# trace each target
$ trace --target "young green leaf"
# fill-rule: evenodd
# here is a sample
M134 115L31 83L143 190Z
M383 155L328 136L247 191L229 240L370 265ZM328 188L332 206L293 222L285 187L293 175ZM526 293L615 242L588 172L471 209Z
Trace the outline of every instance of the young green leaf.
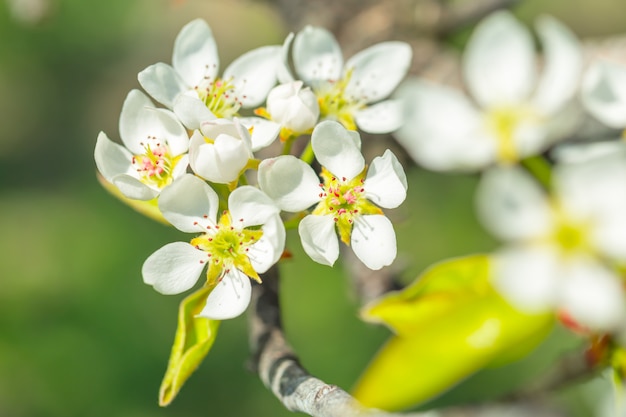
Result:
M445 261L431 268L413 284L400 292L390 294L364 308L362 315L365 321L387 324L395 334L381 349L360 378L353 395L366 406L394 410L410 407L440 394L464 378L491 364L514 360L529 353L548 333L554 322L552 314L525 314L511 307L489 284L489 257L479 255Z
M167 369L159 391L159 406L167 406L172 402L186 381L197 368L208 353L216 337L220 321L212 320L196 316L204 306L208 295L215 286L206 286L187 297L182 301L179 308L178 325Z

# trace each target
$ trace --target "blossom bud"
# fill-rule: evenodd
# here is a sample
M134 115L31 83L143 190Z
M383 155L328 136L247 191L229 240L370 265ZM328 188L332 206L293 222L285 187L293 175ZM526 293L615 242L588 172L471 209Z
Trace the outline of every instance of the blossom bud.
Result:
M318 120L320 111L317 98L313 92L307 87L303 89L303 81L295 81L276 86L270 92L267 99L267 110L272 120L280 124L285 128L297 133L302 133L306 132L314 127Z

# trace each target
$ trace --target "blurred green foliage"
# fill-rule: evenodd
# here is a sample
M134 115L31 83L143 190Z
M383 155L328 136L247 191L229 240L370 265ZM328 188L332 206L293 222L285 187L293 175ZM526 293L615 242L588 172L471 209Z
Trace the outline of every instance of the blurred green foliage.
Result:
M183 24L196 17L205 17L215 32L223 66L242 53L261 44L282 42L285 32L277 16L257 3L217 1L113 0L92 3L81 0L51 0L52 7L43 20L31 24L11 17L6 2L0 2L0 207L0 416L33 417L259 416L292 416L263 387L257 376L245 369L248 356L245 316L223 324L211 353L169 409L157 407L157 395L175 332L178 304L183 296L162 296L141 282L140 267L147 255L167 242L187 239L181 233L140 216L106 193L96 180L92 149L100 129L117 139L117 121L124 97L130 88L139 88L135 74L156 61L170 62L173 40ZM357 320L358 304L340 270L314 264L303 255L296 235L290 236L294 258L284 264L282 294L286 331L307 369L329 382L349 388L389 332ZM398 223L399 263L405 267L403 278L408 283L425 267L444 258L491 250L497 244L476 224L472 201L476 177L432 174L414 168L409 174L409 200L393 214ZM564 0L558 2L568 23L580 23L585 34L601 34L610 27L616 30L626 28L622 15L612 12L620 0L576 1L588 7L581 12ZM479 375L481 394L470 383L440 400L444 403L488 397L491 388L500 386L500 380ZM604 11L592 27L585 10ZM545 4L529 1L531 9L522 9L526 18Z

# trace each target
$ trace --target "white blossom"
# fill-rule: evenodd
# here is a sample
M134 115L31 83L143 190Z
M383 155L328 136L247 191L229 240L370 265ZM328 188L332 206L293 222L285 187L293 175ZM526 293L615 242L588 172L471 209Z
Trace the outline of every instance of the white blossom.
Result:
M96 145L94 155L98 169L105 179L115 185L128 198L140 200L150 200L158 196L161 190L186 172L188 161L187 151L189 144L189 138L185 129L172 112L156 108L150 100L139 90L131 90L127 96L122 109L119 126L120 136L124 146L111 141L104 132L100 132Z
M303 81L294 81L278 85L273 88L268 95L266 108L269 118L295 134L301 134L311 131L316 124L319 118L320 110L317 98L313 92L307 87L303 88Z
M285 232L278 209L270 199L258 189L251 186L240 186L229 195L228 210L221 213L218 219L218 196L207 183L188 173L166 189L159 198L159 207L165 218L181 231L200 234L189 242L176 242L165 245L148 257L143 266L142 271L144 281L163 294L177 294L188 290L194 286L206 265L207 269L207 284L216 286L207 297L206 305L199 316L217 320L229 319L240 315L249 305L251 294L250 277L260 282L259 273L264 273L281 257L285 242Z
M201 177L211 182L227 184L239 178L248 162L252 157L251 138L249 132L237 120L215 119L214 121L202 123L201 131L195 131L190 142L189 158L192 170Z
M491 15L478 24L464 52L463 74L472 99L456 90L416 78L409 80L399 88L396 97L405 103L405 123L394 135L416 162L432 170L478 170L493 164L513 164L525 157L539 153L555 141L562 138L576 126L576 113L571 105L577 90L582 66L581 50L577 39L566 27L554 19L543 15L537 22L537 31L543 47L543 69L541 77L537 80L537 66L533 40L529 31L516 20L510 12L500 11Z
M478 190L478 206L480 216L488 230L509 244L495 255L493 263L494 284L504 296L516 306L524 311L544 311L550 309L565 312L581 324L595 330L613 331L624 322L625 302L621 279L613 268L615 263L626 263L626 160L624 153L612 153L581 161L557 165L553 173L553 195L549 196L526 174L518 168L495 168L486 172Z
M250 108L258 106L264 102L270 89L276 84L276 74L281 50L281 46L265 46L252 50L241 56L228 66L221 77L218 76L219 62L216 43L210 28L203 19L195 19L182 28L175 41L171 66L164 63L159 63L149 66L138 74L139 83L153 98L174 111L189 129L198 129L202 122L216 118L231 118L237 115L240 108Z
M279 80L283 83L293 81L297 78L312 88L319 101L321 119L336 120L352 131L357 128L370 133L388 133L398 128L402 123L402 111L400 103L396 100L386 100L407 73L411 62L412 52L410 46L403 42L393 41L376 44L356 54L345 63L338 42L330 32L323 28L308 26L294 36L289 36L285 42L283 52L283 67L278 72ZM290 50L292 54L295 76L289 68L288 61Z
M323 184L310 165L292 156L282 156L264 160L259 167L259 186L283 211L300 212L314 205L312 212L301 220L299 230L302 244L306 253L316 262L327 265L333 265L339 254L337 231L342 241L351 246L358 258L370 269L379 269L393 262L397 253L395 233L392 224L379 207L395 208L405 200L407 187L406 177L400 164L391 151L387 150L382 157L375 158L366 173L364 159L360 150L360 139L357 133L345 129L339 122L325 121L316 126L312 135L312 146L316 157L322 166Z

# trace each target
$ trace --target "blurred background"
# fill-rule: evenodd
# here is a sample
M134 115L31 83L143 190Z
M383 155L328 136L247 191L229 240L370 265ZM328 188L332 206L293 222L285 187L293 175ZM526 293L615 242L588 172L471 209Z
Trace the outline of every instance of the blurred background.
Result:
M153 62L170 62L174 38L184 24L197 17L205 18L214 31L223 68L237 56L257 46L282 43L290 25L282 21L280 12L261 2L206 0L110 0L102 3L79 0L0 0L0 417L27 417L269 416L291 416L246 367L249 358L245 316L223 324L213 350L170 407L163 409L157 406L158 387L165 370L176 323L177 306L183 296L161 296L142 282L140 271L144 258L167 242L188 239L183 234L142 217L111 196L97 183L92 152L99 130L118 139L117 120L127 91L139 87L135 74ZM357 317L359 304L341 270L318 266L303 255L296 235L289 236L294 257L283 266L282 298L287 336L309 371L327 381L349 389L371 356L389 335L385 329L361 323ZM409 200L396 213L402 278L409 282L426 266L444 258L491 250L497 245L480 227L473 215L474 176L440 175L413 168L409 169ZM626 32L626 17L623 0L523 0L515 12L528 23L539 13L551 13L568 24L584 39ZM542 352L509 367L483 372L436 401L439 405L492 398L537 375L575 339L555 335ZM553 399L576 416L593 415L594 402L603 395L601 381L574 388L581 398L565 393Z

